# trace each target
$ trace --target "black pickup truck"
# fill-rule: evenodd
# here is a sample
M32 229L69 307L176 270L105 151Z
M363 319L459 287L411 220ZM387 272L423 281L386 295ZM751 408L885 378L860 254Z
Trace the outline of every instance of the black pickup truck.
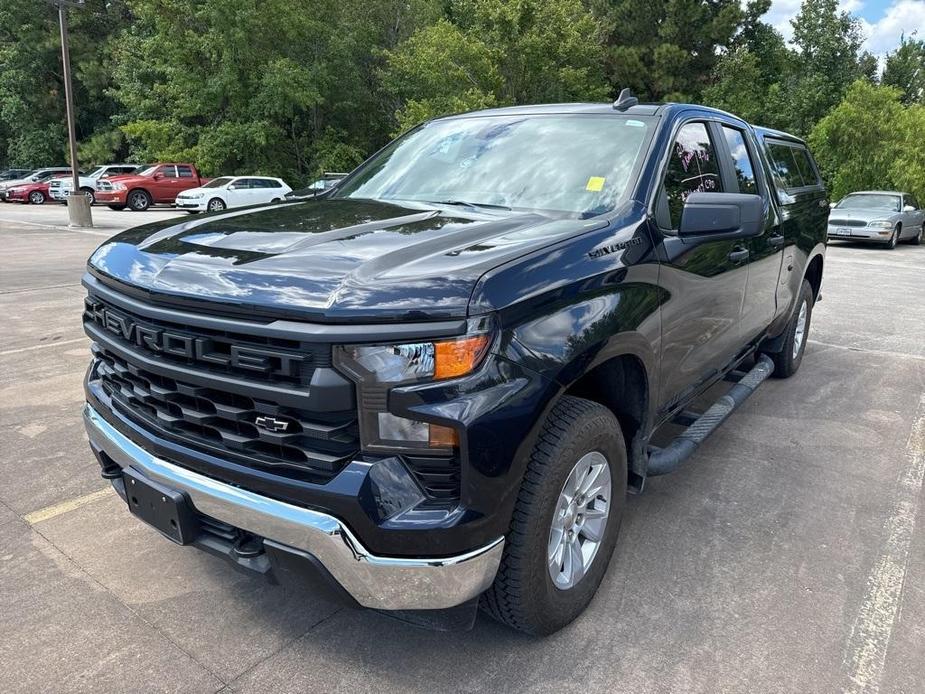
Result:
M196 545L273 579L312 581L345 602L432 626L471 626L478 606L512 627L536 634L552 633L578 616L596 593L614 550L627 492L641 492L647 477L668 472L682 462L767 376L790 377L800 365L822 280L828 199L815 164L801 139L752 126L729 114L696 105L642 105L625 93L615 104L547 105L496 109L428 121L382 149L332 189L309 199L144 225L107 240L88 261L84 326L93 343L84 414L92 450L130 510L176 543ZM691 403L723 380L730 386L710 407L694 412ZM667 442L653 436L669 423L687 428Z

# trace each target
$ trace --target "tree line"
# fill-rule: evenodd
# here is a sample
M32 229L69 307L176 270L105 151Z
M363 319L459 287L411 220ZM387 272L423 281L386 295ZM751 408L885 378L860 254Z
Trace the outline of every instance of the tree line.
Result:
M793 22L792 44L764 20L770 0L498 0L244 0L87 0L84 8L70 12L71 48L78 116L79 157L82 162L179 160L195 162L206 174L259 173L282 176L295 186L325 171L349 170L395 135L436 115L509 104L609 100L627 86L643 100L699 102L723 108L754 122L808 137L836 197L861 187L903 187L925 198L925 41L910 35L888 56L881 74L875 57L863 51L859 21L839 10L837 0L805 0ZM64 104L56 10L36 0L5 0L0 7L0 164L31 166L57 164L65 159Z

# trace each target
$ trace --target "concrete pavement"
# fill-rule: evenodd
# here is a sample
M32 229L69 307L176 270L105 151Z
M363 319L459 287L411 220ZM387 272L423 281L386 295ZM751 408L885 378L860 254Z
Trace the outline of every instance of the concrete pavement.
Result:
M0 691L367 692L398 691L777 692L925 692L925 523L922 519L922 477L925 455L925 247L901 246L894 251L838 245L830 247L823 289L801 371L789 381L769 381L675 474L651 480L644 495L630 498L620 541L602 589L584 617L544 641L522 636L481 617L472 632L443 634L421 631L373 613L338 609L302 591L274 586L235 572L217 558L173 545L133 518L99 476L80 424L81 380L88 360L87 341L82 337L80 273L99 236L56 228L67 211L0 205L0 303L5 315L0 353ZM115 212L93 208L103 234L176 211Z

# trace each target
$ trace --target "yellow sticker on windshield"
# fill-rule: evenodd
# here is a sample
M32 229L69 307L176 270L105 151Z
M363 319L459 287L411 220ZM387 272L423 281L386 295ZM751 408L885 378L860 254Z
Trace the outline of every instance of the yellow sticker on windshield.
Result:
M586 191L597 192L601 191L604 185L605 181L605 177L599 177L593 176L588 179L586 187Z

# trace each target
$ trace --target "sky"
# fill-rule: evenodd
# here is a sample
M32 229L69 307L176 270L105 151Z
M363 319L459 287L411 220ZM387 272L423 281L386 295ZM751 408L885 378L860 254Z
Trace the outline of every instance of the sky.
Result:
M860 19L865 40L863 48L877 56L882 64L886 54L898 47L902 33L908 37L917 31L916 39L925 39L925 0L840 0L840 6ZM792 28L789 20L795 17L799 11L801 0L774 0L771 8L764 19L778 29L788 41L792 35Z

